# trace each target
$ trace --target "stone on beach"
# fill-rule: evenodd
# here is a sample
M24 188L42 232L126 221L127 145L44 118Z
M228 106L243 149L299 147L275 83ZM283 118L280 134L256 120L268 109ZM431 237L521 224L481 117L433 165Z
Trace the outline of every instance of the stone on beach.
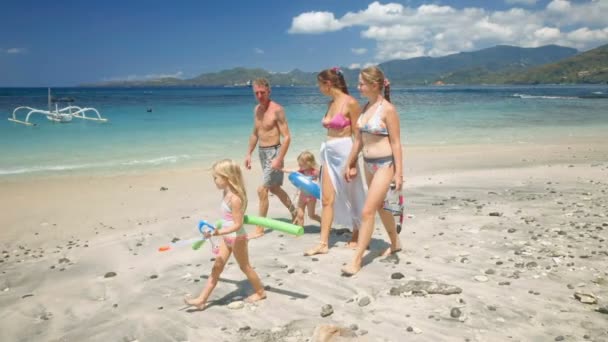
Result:
M392 287L390 290L390 296L398 296L404 293L410 292L414 295L424 295L424 293L431 294L440 294L445 295L458 294L462 293L462 289L456 286L434 281L412 280L404 284L397 287Z

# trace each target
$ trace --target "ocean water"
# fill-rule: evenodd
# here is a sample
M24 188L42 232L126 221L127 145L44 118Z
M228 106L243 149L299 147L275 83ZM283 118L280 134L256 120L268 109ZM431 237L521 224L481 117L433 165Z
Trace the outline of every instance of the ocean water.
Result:
M52 90L55 97L70 97L75 99L74 105L97 108L110 122L104 123L74 119L69 123L53 123L41 115L31 117L36 126L29 127L8 121L14 108L23 105L44 109L47 105L47 89L0 88L0 178L58 175L81 173L108 174L139 171L152 168L169 168L179 166L209 166L217 159L227 157L241 160L245 155L252 124L255 99L250 88L182 88L160 89L57 88ZM565 137L603 138L608 130L608 85L591 86L486 86L466 87L456 86L393 88L391 97L400 114L403 142L406 146L477 144L527 144L556 141ZM326 133L319 123L325 112L328 100L316 88L274 87L271 98L284 105L293 139L287 162L295 165L295 156L305 149L317 152ZM354 88L354 96L363 101Z

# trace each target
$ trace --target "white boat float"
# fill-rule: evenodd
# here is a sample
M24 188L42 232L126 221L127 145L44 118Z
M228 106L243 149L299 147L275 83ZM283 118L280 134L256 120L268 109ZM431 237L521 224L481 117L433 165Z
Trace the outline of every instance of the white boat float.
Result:
M48 94L48 110L37 109L27 106L21 106L14 109L11 117L8 118L9 121L30 126L35 126L35 123L30 122L30 117L35 114L44 116L49 120L54 122L63 123L71 122L73 118L95 121L102 122L107 122L108 118L103 118L97 109L90 107L83 107L68 105L66 107L60 108L60 104L65 104L73 102L74 100L70 98L63 98L55 99L51 97L51 92L49 87ZM18 119L18 114L23 116L23 113L27 113L24 119ZM53 110L52 103L56 106Z

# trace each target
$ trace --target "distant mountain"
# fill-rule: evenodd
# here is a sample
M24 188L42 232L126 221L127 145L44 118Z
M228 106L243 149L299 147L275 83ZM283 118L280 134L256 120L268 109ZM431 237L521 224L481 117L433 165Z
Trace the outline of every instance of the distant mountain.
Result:
M599 47L569 58L556 62L529 69L524 72L498 75L503 83L528 84L551 83L608 83L608 44Z
M250 85L252 80L262 77L267 78L272 85L293 86L304 86L316 84L316 73L306 72L295 69L289 72L281 73L273 73L260 68L252 69L239 67L218 72L202 74L194 78L188 79L164 78L153 80L127 81L111 81L84 85L82 86L107 87L171 87L176 86L191 87L212 86L237 87Z
M578 55L576 49L552 45L535 48L525 48L501 45L473 52L464 52L436 58L428 57L420 57L404 60L393 60L378 65L390 77L392 85L419 85L439 83L446 84L558 83L563 82L575 83L582 82L593 83L605 81L607 57L606 46ZM182 86L243 86L249 84L254 78L263 77L268 78L272 85L285 86L315 86L317 72L305 72L297 69L283 73L274 73L261 69L235 68L212 73L206 73L190 79L165 78L156 80L140 81L117 81L92 84L87 86L150 87L159 86L163 87ZM355 86L360 69L344 69L345 77L350 86Z
M511 72L524 70L528 68L558 61L573 56L577 53L576 49L551 45L535 48L527 48L501 45L473 52L464 52L436 58L426 57L421 57L404 60L397 60L381 63L380 66L387 75L391 75L391 81L400 84L425 84L440 81L444 83L480 83L476 81L480 76L494 73L507 71Z

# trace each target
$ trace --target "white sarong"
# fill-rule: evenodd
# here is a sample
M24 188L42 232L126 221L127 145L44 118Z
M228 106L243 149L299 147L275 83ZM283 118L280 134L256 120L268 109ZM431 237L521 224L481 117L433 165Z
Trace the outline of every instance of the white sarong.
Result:
M359 228L361 221L361 215L365 200L365 191L359 166L357 163L357 177L350 182L346 182L344 176L346 163L352 147L354 143L350 137L332 139L325 142L321 145L320 157L322 168L326 168L327 170L335 191L334 212L334 225L350 228L351 230L355 227ZM320 184L324 184L322 179L324 171L322 171ZM321 185L321 197L324 190Z

